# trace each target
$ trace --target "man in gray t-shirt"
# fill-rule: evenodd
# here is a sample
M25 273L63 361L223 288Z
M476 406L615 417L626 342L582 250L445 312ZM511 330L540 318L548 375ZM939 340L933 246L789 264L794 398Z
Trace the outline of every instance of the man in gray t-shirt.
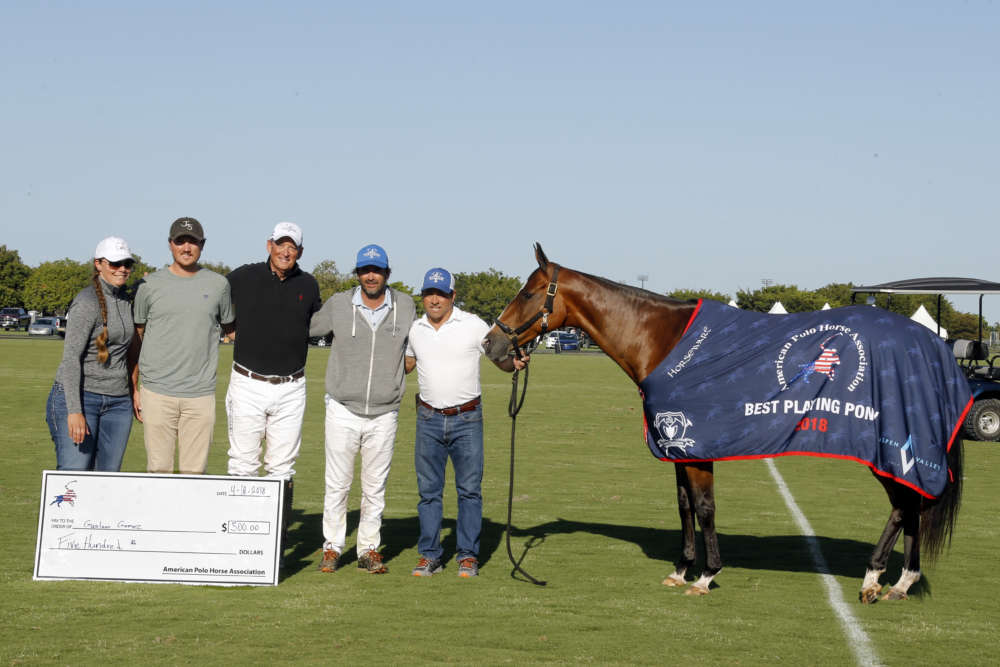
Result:
M205 240L202 224L192 218L179 218L170 227L169 242L173 263L147 277L139 286L134 303L134 319L137 333L142 342L138 370L141 385L137 409L143 423L148 472L173 473L175 445L180 473L204 473L215 420L215 392L220 332L235 320L229 284L225 277L200 267L198 263Z

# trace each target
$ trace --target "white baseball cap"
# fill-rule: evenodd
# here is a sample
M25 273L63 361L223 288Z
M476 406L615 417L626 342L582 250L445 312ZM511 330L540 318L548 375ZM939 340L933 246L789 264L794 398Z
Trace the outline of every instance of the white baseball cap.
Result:
M293 222L279 222L275 227L270 239L274 241L278 241L282 238L289 238L294 242L296 246L302 246L303 236L301 228Z
M117 262L133 258L128 245L126 241L119 237L111 236L100 241L96 248L94 255L95 260L103 258L111 262Z

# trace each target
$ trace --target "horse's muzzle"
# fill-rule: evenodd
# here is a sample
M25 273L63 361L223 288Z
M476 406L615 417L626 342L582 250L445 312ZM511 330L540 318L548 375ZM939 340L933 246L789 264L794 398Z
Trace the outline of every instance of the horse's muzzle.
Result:
M492 361L496 363L501 361L509 355L511 347L510 339L495 326L489 330L482 343L485 355Z

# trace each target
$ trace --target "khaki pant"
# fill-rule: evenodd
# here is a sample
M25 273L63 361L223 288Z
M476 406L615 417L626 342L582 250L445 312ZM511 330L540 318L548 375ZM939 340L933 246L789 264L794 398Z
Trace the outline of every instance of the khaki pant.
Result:
M174 453L176 444L179 472L183 474L202 474L205 470L215 422L216 402L214 394L202 397L186 398L167 396L150 391L143 386L139 389L144 429L144 440L147 453L147 471L151 473L172 473L174 469Z

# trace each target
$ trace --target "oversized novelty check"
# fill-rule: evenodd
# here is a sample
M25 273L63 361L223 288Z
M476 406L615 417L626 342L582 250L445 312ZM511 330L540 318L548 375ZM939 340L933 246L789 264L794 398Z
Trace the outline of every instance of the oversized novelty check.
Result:
M284 480L275 478L43 471L34 580L59 580L72 579L222 585L277 585L281 551Z

